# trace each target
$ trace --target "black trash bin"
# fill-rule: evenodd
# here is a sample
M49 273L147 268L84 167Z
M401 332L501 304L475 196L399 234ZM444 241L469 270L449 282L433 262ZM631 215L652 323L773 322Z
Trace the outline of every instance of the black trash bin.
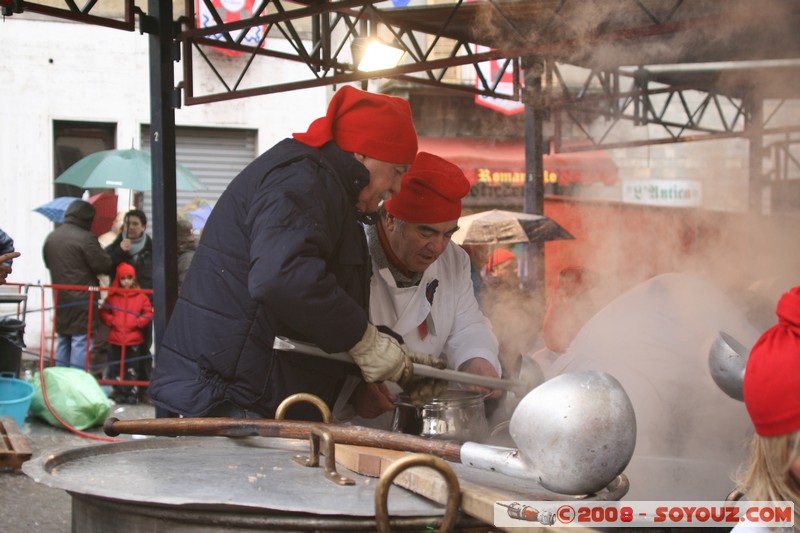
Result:
M12 372L18 379L21 365L22 349L25 348L24 337L25 322L21 320L11 317L2 317L0 320L0 372Z

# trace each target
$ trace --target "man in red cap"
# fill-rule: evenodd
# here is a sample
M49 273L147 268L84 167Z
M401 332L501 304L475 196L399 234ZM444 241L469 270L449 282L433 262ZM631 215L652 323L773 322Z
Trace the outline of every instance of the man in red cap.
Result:
M228 186L209 217L159 351L149 393L161 416L172 413L190 416L274 417L276 408L286 397L299 392L315 394L332 407L347 374L359 372L353 365L272 349L276 335L313 343L328 352L348 351L360 368L360 376L369 383L390 380L400 383L410 394L423 394L432 384L413 377L413 363L437 364L431 356L413 352L368 322L370 262L362 222L371 222L381 200L400 191L401 178L417 154L417 140L409 104L400 98L369 93L345 85L333 96L325 116L314 121L306 131L280 142L244 169ZM289 409L288 419L321 419L315 407L301 404Z
M421 152L403 180L400 192L384 203L378 224L367 228L373 271L370 296L370 318L373 323L386 326L399 335L411 349L441 356L450 368L493 377L499 377L498 345L487 319L480 311L472 289L469 256L450 239L458 228L462 199L470 190L469 182L457 166L435 155ZM361 383L354 387L351 379L351 387L345 388L334 414L346 419L349 413L344 403L348 398L356 414L365 418L373 418L394 409L394 393L384 384ZM501 391L481 390L497 398Z
M788 501L794 503L794 531L800 530L800 287L795 287L783 295L777 305L778 324L767 330L754 345L749 356L745 371L743 389L745 405L755 428L750 460L739 482L738 490L750 501ZM742 522L733 529L738 532L758 527L747 522Z

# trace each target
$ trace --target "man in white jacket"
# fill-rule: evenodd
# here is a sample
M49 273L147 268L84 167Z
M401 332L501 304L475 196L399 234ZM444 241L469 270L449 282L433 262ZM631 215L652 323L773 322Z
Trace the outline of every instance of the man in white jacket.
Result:
M470 261L466 252L450 240L456 230L461 212L461 200L470 190L469 182L457 166L435 155L420 151L408 173L404 175L400 192L384 203L378 224L366 227L373 270L370 291L370 320L374 325L387 327L402 338L409 348L446 358L448 368L499 378L498 343L488 320L480 310L474 295L470 273ZM394 410L394 390L385 383L373 384L353 380L346 386L334 411L336 416L346 419L348 413L371 419ZM477 389L493 398L499 397L502 391Z

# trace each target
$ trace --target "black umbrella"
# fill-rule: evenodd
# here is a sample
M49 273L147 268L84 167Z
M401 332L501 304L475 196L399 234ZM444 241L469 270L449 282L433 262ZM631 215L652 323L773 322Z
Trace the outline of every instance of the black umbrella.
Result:
M560 225L547 216L500 210L490 210L461 217L458 222L460 228L453 236L453 242L464 245L497 245L523 243L539 243L547 241L573 239L572 235Z

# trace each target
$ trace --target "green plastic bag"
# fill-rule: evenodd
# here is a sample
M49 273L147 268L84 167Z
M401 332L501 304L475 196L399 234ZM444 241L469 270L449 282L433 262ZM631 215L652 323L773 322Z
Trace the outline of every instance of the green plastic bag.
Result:
M103 423L111 411L111 405L109 400L94 377L81 369L65 367L49 367L44 369L46 391L50 404L59 417L69 425L79 430L83 430ZM56 427L64 427L50 412L45 404L41 388L41 380L37 372L33 381L35 390L30 409L31 413Z

